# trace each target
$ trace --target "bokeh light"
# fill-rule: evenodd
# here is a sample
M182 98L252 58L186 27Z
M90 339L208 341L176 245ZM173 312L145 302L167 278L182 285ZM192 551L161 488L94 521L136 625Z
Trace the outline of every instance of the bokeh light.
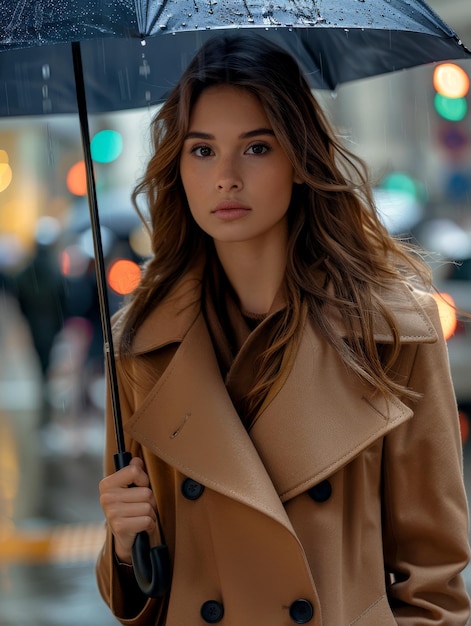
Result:
M395 171L385 176L381 182L381 187L389 191L395 191L404 193L409 195L412 197L417 198L419 194L418 184L414 179L405 172Z
M437 304L443 333L446 340L453 336L456 330L457 324L457 319L454 300L450 294L441 292L433 295Z
M73 194L79 196L85 196L87 193L87 187L86 170L84 161L79 161L72 166L67 173L66 182L68 190Z
M423 185L405 172L399 171L393 171L385 176L382 180L379 188L374 188L374 197L379 216L382 222L391 233L398 234L409 232L412 227L420 220L423 214L423 205L427 195Z
M9 164L9 160L8 153L4 150L0 150L0 192L1 192L8 188L12 180L13 176L12 170Z
M426 248L455 261L465 259L471 256L471 238L468 232L454 220L446 218L434 218L423 222L420 227L419 232L419 239Z
M121 153L123 148L123 142L121 134L119 132L112 130L104 130L97 133L93 138L91 142L91 154L94 161L102 163L109 163L117 159Z
M33 203L25 204L17 196L15 198L6 202L2 202L0 213L0 233L13 235L24 248L25 253L34 246L37 221L38 217L37 212L37 206Z
M12 180L13 176L12 169L8 163L0 163L0 192L1 192L8 188Z
M132 293L139 283L141 279L141 269L136 262L126 259L117 259L112 264L108 272L108 284L115 292L121 295L126 295Z
M464 69L453 63L444 63L437 66L434 71L433 78L433 85L437 92L443 96L454 99L458 98L462 98L468 93L470 86L470 80Z
M448 121L457 122L462 121L466 116L468 109L467 101L464 97L460 98L450 98L438 93L434 96L434 103L435 109L440 116Z
M36 241L38 245L49 246L56 242L61 232L61 224L57 218L50 216L42 216L38 218L36 226Z
M92 260L95 256L95 248L94 237L92 228L88 228L79 235L77 239L77 243L81 248L82 252ZM100 230L101 245L104 257L107 257L110 253L116 237L112 230L101 225Z
M143 258L148 257L152 255L152 251L150 235L146 229L143 224L142 224L132 230L129 236L129 242L130 246L134 253Z
M63 275L74 278L75 277L79 277L85 274L89 265L90 257L84 253L80 245L76 244L72 244L68 246L60 253L59 258L60 268Z

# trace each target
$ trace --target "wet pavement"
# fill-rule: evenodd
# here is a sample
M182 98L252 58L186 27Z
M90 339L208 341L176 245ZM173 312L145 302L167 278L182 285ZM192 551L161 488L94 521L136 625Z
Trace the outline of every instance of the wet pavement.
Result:
M106 626L117 623L99 596L95 580L94 563L104 537L101 509L98 504L97 485L101 475L101 458L83 455L73 458L57 453L44 460L44 486L40 506L40 515L17 521L13 532L4 537L4 543L0 540L0 626Z
M57 440L53 451L47 449L41 459L42 473L41 496L38 500L36 514L17 521L7 543L2 544L0 534L0 626L106 626L117 623L100 597L96 585L94 568L95 560L104 538L103 517L98 501L98 484L102 471L101 455L82 452L77 453L72 441L79 439L69 427L69 447L65 435L62 442L63 449L59 452ZM102 441L102 433L95 427L93 435ZM88 430L92 436L92 429L89 425Z
M103 517L98 500L98 483L102 474L103 425L101 412L98 408L84 407L80 399L83 390L77 377L80 361L76 356L81 352L71 345L58 351L64 356L53 372L53 408L49 425L39 425L41 386L28 335L12 302L1 301L0 306L0 399L0 626L110 626L117 624L99 595L95 580L95 560L103 540ZM465 443L465 478L471 497L471 443ZM471 567L465 573L468 589L471 593Z
M0 626L106 626L117 624L99 595L95 580L94 564L104 536L103 517L98 500L98 483L102 475L103 426L101 413L97 408L84 410L80 403L81 383L77 374L80 363L73 345L61 348L65 358L57 358L53 380L54 400L49 423L41 425L41 380L38 366L26 325L19 314L15 302L4 297L0 303L0 448Z
M0 595L0 626L109 626L118 624L98 595L96 588L92 562L55 565L12 566L8 571L8 588L2 582L2 591Z

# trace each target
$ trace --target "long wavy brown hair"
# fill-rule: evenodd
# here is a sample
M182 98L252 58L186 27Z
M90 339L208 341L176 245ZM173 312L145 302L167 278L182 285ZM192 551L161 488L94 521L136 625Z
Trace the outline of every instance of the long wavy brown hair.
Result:
M292 56L260 35L225 35L212 38L201 48L157 114L152 125L153 154L133 196L134 203L144 193L150 212L153 256L146 266L142 281L125 312L120 351L124 358L130 354L133 335L152 307L156 307L201 254L210 249L210 240L192 218L179 176L179 160L192 109L201 92L212 85L229 84L248 90L257 97L263 106L277 138L304 184L296 185L288 212L289 238L285 279L289 305L279 320L274 339L267 351L260 356L257 375L246 399L246 411L253 416L280 373L283 358L296 344L301 328L302 311L307 309L310 317L347 366L381 393L414 396L413 392L400 386L389 373L399 350L399 330L393 314L380 294L409 275L419 277L427 284L429 271L412 249L389 234L377 216L364 162L341 145ZM385 362L374 339L374 329L379 317L389 327L392 337L392 347ZM344 330L340 332L335 317L339 319Z

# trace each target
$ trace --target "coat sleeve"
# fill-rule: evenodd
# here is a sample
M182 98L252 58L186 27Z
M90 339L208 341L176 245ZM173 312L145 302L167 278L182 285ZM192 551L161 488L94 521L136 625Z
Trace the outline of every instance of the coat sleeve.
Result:
M106 537L104 545L98 557L96 567L96 573L98 588L102 597L111 610L113 614L121 624L136 626L157 626L160 622L160 617L164 609L164 601L148 598L142 594L135 579L132 567L119 566L115 557L113 538L110 528L106 524ZM104 466L104 475L109 475L115 471L113 457L116 452L116 444L109 390L107 390L105 439ZM132 403L126 393L126 385L118 360L117 365L117 373L122 417L124 424L132 413ZM134 456L142 456L141 448L137 443L126 439L126 449Z
M398 427L386 437L384 445L384 555L387 578L391 581L388 593L395 619L400 626L465 626L469 615L469 602L462 575L470 556L468 540L468 509L462 473L462 449L456 401L451 379L446 344L443 338L437 307L430 296L425 308L440 337L436 343L408 345L402 349L410 351L409 367L404 379L408 387L420 393L423 397L409 404L414 412L412 419Z

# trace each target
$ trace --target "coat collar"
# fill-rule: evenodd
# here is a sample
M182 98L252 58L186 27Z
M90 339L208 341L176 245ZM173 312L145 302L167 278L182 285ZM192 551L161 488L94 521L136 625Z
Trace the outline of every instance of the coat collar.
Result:
M180 343L201 310L201 295L204 267L204 261L201 260L177 283L167 298L152 310L137 331L132 344L132 353L142 354L172 343ZM394 311L400 332L401 343L419 343L436 342L437 333L421 302L428 295L412 289L405 283L396 285L393 289L386 290L381 294L384 300ZM392 335L382 319L376 321L375 338L378 343L388 343L392 341ZM345 334L345 329L333 310L332 318L337 326L340 334Z
M145 353L173 343L180 343L195 320L201 309L201 294L204 264L200 262L185 275L174 287L168 296L156 307L150 313L138 329L132 343L132 353L137 355Z

